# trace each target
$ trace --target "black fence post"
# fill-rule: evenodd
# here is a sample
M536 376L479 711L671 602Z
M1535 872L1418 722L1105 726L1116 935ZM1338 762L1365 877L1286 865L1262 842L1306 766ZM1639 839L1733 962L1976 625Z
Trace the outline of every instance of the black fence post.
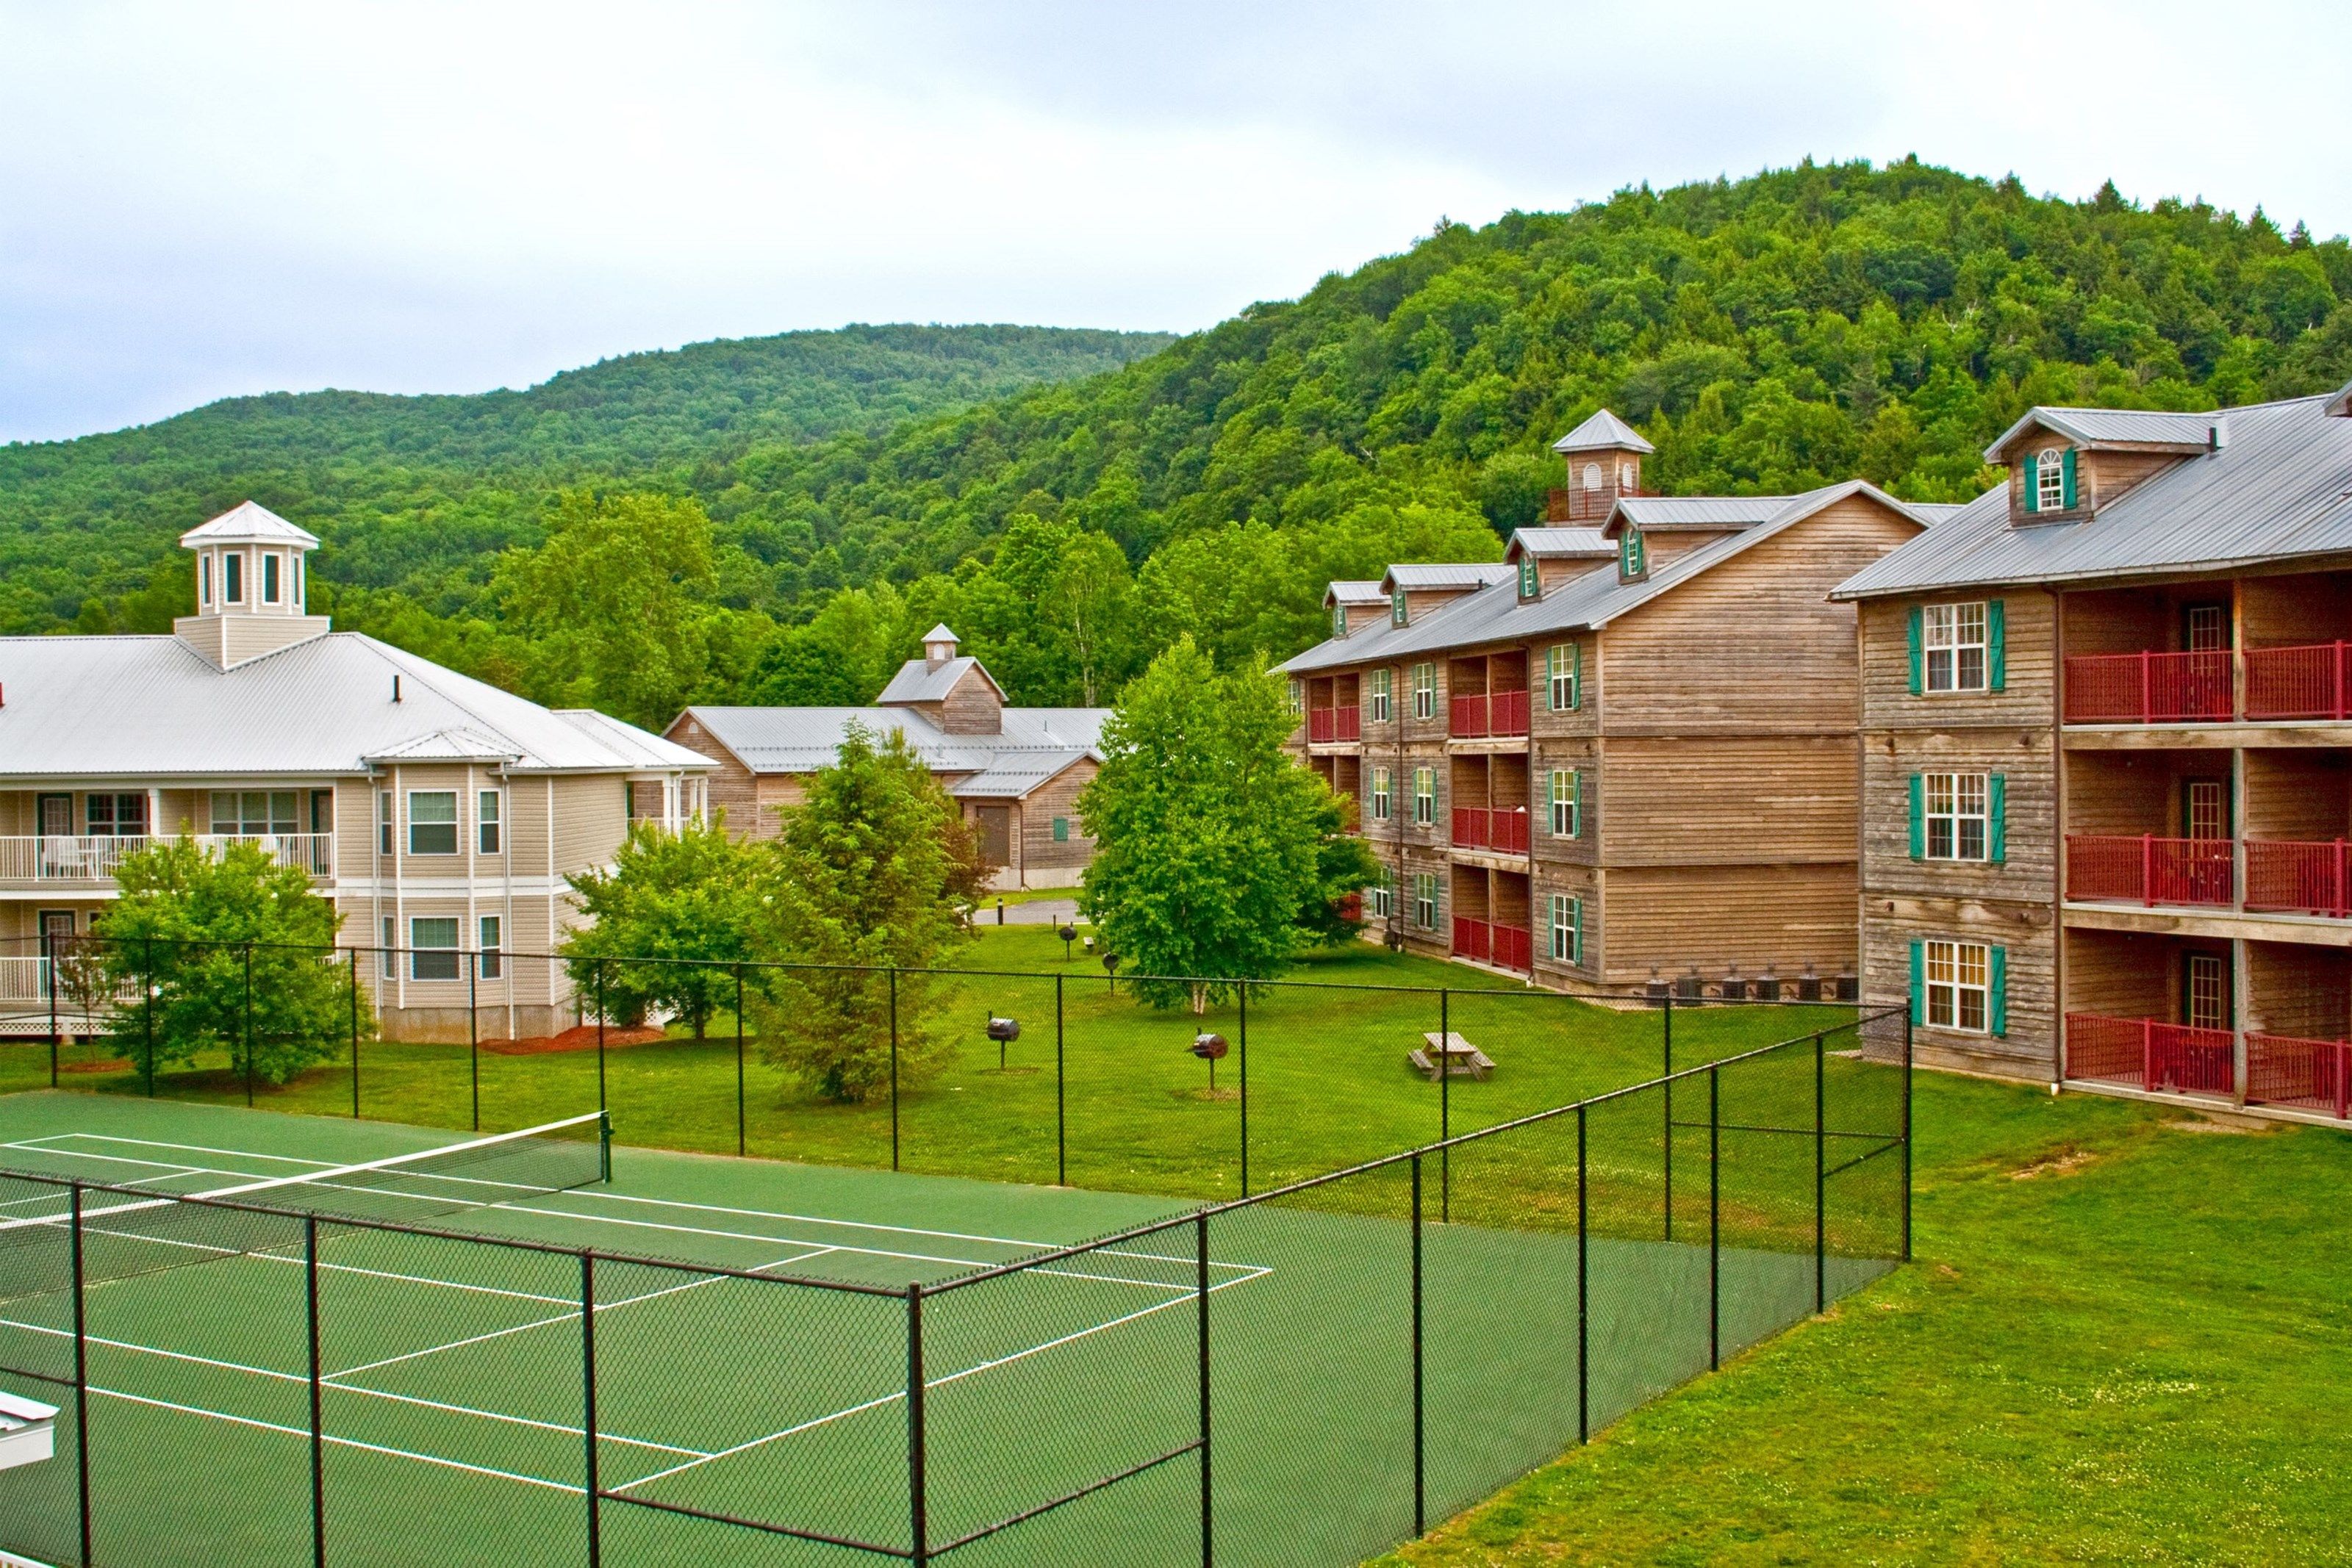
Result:
M320 1305L318 1223L315 1216L304 1217L304 1238L312 1530L314 1568L325 1568L327 1559L320 1317Z
M479 970L479 953L469 955L467 970L469 1070L471 1082L473 1131L479 1132L481 1124L480 1083L478 1020L478 981Z
M1413 1533L1416 1538L1425 1534L1425 1417L1423 1257L1423 1158L1417 1151L1411 1158L1412 1223L1412 1319L1413 1490Z
M59 1054L61 1037L58 994L56 945L54 936L45 929L41 935L43 968L45 976L48 1016L49 1083L54 1090L59 1084Z
M89 1410L83 1199L82 1185L77 1182L70 1185L70 1255L74 1350L74 1386L76 1416L79 1547L81 1568L89 1568L93 1561Z
M1720 1367L1720 1141L1719 1067L1708 1067L1709 1112L1709 1185L1708 1206L1709 1260L1709 1307L1708 1322L1710 1371Z
M1066 1186L1066 1126L1065 1044L1065 977L1058 972L1055 977L1055 1057L1057 1185Z
M927 1442L925 1400L926 1396L921 1314L922 1291L919 1281L910 1281L908 1290L908 1472L911 1541L910 1562L919 1568L929 1563L926 1477Z
M738 1157L745 1155L747 1146L746 1071L745 1057L744 996L742 965L739 960L733 967L735 1002L735 1051L737 1077Z
M1204 1211L1196 1219L1198 1344L1199 1350L1199 1413L1201 1537L1202 1568L1211 1568L1213 1552L1213 1504L1211 1443L1212 1365L1210 1347L1210 1260L1209 1217Z
M1911 1019L1907 1011L1903 1015L1902 1151L1902 1261L1913 1260L1913 1040Z
M249 941L245 944L243 951L243 1025L247 1103L250 1106L255 1103L256 1056L253 1026L253 999L252 973L253 944Z
M1440 1030L1436 1057L1441 1092L1440 1202L1441 1222L1450 1222L1450 1147L1446 1142L1450 1137L1450 1080L1452 1075L1450 1057L1450 989L1440 987Z
M599 1095L599 1112L605 1112L609 1110L606 1069L607 1040L605 990L605 961L599 957L595 962L594 979L597 1024L597 1077Z
M601 1562L601 1489L598 1426L597 1371L594 1335L595 1289L593 1251L584 1250L580 1254L583 1417L583 1490L586 1504L586 1534L588 1568L597 1568Z
M1814 1132L1814 1215L1816 1313L1826 1308L1825 1240L1826 1237L1826 1169L1824 1073L1825 1050L1823 1035L1816 1033L1813 1037L1814 1095L1815 1125Z
M1577 1107L1577 1384L1579 1444L1589 1442L1590 1429L1589 1370L1588 1169L1587 1150L1587 1107L1580 1103Z
M889 1103L891 1153L891 1169L896 1173L901 1166L900 1101L898 1077L899 1031L898 988L898 970L894 965L888 971L889 1078Z
M142 938L143 1017L145 1093L151 1100L156 1093L155 1072L154 1010L155 992L152 938Z
M1238 1022L1240 1149L1240 1189L1242 1197L1246 1197L1250 1191L1249 1178L1248 1077L1248 990L1246 979L1240 984Z
M361 1116L361 1098L358 967L362 950L355 946L350 952L348 1019L352 1113L355 1120Z

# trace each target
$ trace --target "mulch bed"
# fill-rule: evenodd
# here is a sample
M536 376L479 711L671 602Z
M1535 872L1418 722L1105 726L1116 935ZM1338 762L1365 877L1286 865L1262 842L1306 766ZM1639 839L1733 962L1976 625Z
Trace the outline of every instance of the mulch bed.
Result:
M594 1025L582 1025L548 1037L526 1037L511 1039L482 1040L478 1042L481 1051L500 1055L526 1055L592 1051L597 1048L598 1030ZM667 1039L664 1030L650 1026L624 1027L607 1025L604 1035L607 1048L650 1043Z

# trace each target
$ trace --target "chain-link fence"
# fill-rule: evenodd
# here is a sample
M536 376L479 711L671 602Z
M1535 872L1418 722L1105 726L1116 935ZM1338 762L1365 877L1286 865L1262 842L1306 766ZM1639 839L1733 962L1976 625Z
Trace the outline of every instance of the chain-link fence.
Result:
M0 1090L48 1086L247 1105L494 1133L607 1109L624 1144L1213 1199L1237 1197L1746 1051L1802 1030L1852 1024L1853 1003L1588 998L1496 981L1433 988L1286 979L1231 988L1200 1010L1150 1006L1133 981L1072 965L1057 974L577 959L500 951L139 942L83 936L37 941L0 1011ZM688 972L707 1004L689 1020L646 1009L642 996Z
M0 1176L0 1366L16 1392L55 1407L56 1459L0 1471L0 1547L53 1563L470 1562L803 1565L882 1557L919 1563L1342 1564L1410 1538L1654 1396L1867 1282L1908 1253L1910 1056L1906 1017L1876 1014L1068 1247L982 1269L905 1260L903 1283L814 1274L822 1248L680 1238L703 1256L663 1259L35 1176Z

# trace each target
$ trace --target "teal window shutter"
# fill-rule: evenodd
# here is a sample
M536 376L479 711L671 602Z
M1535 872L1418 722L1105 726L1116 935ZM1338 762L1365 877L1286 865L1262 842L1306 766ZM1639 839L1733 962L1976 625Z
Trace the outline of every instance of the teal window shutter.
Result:
M2006 840L2005 822L2005 774L1992 772L1988 779L1988 815L1987 852L1990 862L1997 864L2005 862Z
M1579 897L1572 900L1572 904L1575 946L1575 961L1581 966L1585 960L1584 900Z
M1988 1029L1993 1036L2005 1036L2007 1031L2006 948L2000 945L1989 947Z
M1518 566L1519 591L1522 598L1534 598L1538 596L1539 580L1536 563L1532 559L1523 558Z
M1924 809L1924 782L1922 775L1915 773L1908 776L1907 785L1908 801L1908 840L1910 858L1916 861L1926 858L1926 821Z
M1908 664L1908 690L1913 695L1921 695L1924 686L1923 673L1924 650L1923 608L1916 604L1909 607L1906 613L1906 642Z
M1570 837L1581 837L1581 770L1570 770L1567 776Z
M1987 646L1987 683L1989 690L1998 692L2005 689L2005 600L1994 599L1988 601L1986 612Z
M1066 817L1055 817L1052 825L1054 841L1057 842L1067 842L1070 836L1070 828L1069 820Z
M2038 457L2029 454L2023 460L2022 479L2024 511L2030 514L2038 512Z
M1408 616L1407 597L1404 590L1401 587L1391 590L1391 621L1393 626L1402 627L1407 625Z
M2062 456L2063 508L2072 510L2077 506L2077 455L2075 449L2070 447L2064 450Z
M1924 941L1915 939L1909 945L1909 989L1912 1023L1916 1026L1925 1025L1926 1021L1925 947Z
M1569 685L1569 706L1572 710L1580 708L1581 701L1580 661L1581 643L1570 643L1568 647Z

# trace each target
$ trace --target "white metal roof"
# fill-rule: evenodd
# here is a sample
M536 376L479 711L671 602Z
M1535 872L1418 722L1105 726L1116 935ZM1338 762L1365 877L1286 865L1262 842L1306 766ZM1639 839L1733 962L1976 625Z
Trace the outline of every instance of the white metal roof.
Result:
M1606 408L1598 411L1553 444L1551 450L1563 454L1591 450L1626 449L1643 454L1654 453L1654 446Z
M1334 580L1328 586L1325 599L1326 608L1338 604L1376 604L1385 602L1388 595L1381 582L1376 580Z
M332 777L366 773L371 760L507 760L514 772L707 771L709 759L610 716L559 713L357 632L329 632L222 671L173 635L0 637L0 779Z
M778 707L698 706L686 709L713 739L756 774L807 773L834 763L850 725L858 723L877 735L902 734L929 768L942 777L951 793L1019 797L1087 757L1098 757L1099 734L1110 710L1103 708L1004 708L1002 733L993 735L950 734L910 709L899 707Z
M320 538L249 499L181 536L180 544L190 549L206 545L259 542L293 545L306 549L319 546Z
M1410 563L1391 566L1381 582L1384 592L1400 587L1409 590L1473 590L1513 580L1515 573L1510 565L1496 563Z
M1514 531L1505 551L1507 561L1516 552L1541 559L1590 558L1597 559L1614 557L1617 549L1598 527L1524 527Z
M965 674L975 670L997 690L1000 703L1003 695L1002 688L975 656L964 655L945 662L933 670L923 658L906 661L876 700L880 705L942 702Z

